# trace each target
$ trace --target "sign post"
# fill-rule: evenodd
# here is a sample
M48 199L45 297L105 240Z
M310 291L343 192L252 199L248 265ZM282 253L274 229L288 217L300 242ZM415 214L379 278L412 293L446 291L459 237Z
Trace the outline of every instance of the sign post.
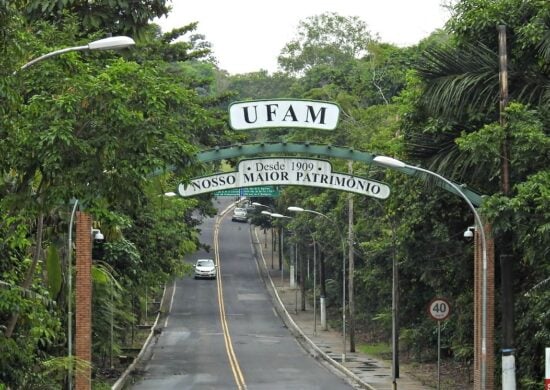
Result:
M441 321L446 320L450 314L450 306L447 300L442 298L434 298L430 303L428 308L428 312L431 318L437 321L438 329L438 334L437 349L438 353L437 374L437 389L440 390L440 375L441 353L441 329L440 325Z
M550 390L550 348L546 348L545 351L545 385L544 390Z

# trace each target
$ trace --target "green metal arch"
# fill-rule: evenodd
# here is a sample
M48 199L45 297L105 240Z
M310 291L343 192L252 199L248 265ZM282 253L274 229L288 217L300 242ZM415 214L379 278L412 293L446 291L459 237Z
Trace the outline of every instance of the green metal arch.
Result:
M198 162L209 162L240 157L276 154L280 153L289 154L302 154L312 156L321 156L356 161L371 164L373 163L373 159L376 155L366 152L356 150L352 148L329 145L305 143L285 142L261 142L263 143L241 144L233 145L225 147L218 147L200 152L197 156ZM463 184L455 183L463 192L466 196L476 207L480 205L482 201L482 196L478 193ZM410 176L421 176L420 172L410 168L392 168ZM443 182L438 182L437 185L454 194L459 196L455 189Z
M218 148L203 151L198 154L199 161L206 162L245 156L255 156L263 154L284 153L294 153L310 155L331 157L364 162L371 164L375 155L365 152L357 151L351 148L347 148L329 145L287 142L277 143L261 143L232 145L224 148Z

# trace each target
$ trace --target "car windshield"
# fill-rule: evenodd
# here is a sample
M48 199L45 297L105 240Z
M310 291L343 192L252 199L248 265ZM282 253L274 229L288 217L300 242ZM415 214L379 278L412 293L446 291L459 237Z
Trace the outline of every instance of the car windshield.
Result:
M245 209L241 208L235 208L234 212L237 213L245 213L246 211Z
M197 266L202 267L213 266L214 264L215 263L211 260L200 260L197 262Z

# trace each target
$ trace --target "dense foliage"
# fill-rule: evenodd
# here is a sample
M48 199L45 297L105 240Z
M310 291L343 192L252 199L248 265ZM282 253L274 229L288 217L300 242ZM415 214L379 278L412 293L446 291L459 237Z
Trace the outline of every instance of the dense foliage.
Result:
M513 294L516 314L514 322L518 385L522 388L539 388L541 379L544 345L548 344L549 222L549 83L550 5L544 1L500 1L464 0L457 3L445 31L438 31L415 47L398 48L378 41L366 33L363 40L354 42L354 31L365 30L366 26L354 19L328 14L308 19L299 25L298 38L286 45L279 59L281 68L299 79L288 91L289 96L334 101L342 107L343 117L338 132L327 135L304 131L279 133L279 139L348 145L377 154L394 156L410 163L426 167L460 183L466 183L486 195L480 212L492 223L496 241L496 352L501 346L500 268L499 255L513 255ZM395 255L399 269L399 317L401 350L416 359L433 359L435 353L434 324L425 313L426 304L435 296L445 296L452 302L453 314L443 328L447 356L468 366L473 358L473 289L472 244L463 239L463 232L474 221L463 200L437 188L432 181L405 179L398 173L384 173L376 168L354 164L353 173L388 182L392 190L391 198L383 202L354 196L355 324L364 342L389 341L391 330L391 306L392 260ZM289 206L298 206L322 212L335 222L330 227L323 218L313 219L298 215L287 226L300 237L309 236L308 230L315 231L324 252L328 303L332 304L334 322L338 321L342 291L340 233L347 235L348 195L317 190L292 188L286 190L273 206L282 212ZM509 100L503 114L499 113L499 64L497 23L507 26L509 81ZM504 141L509 147L511 192L503 194L501 186L501 148ZM298 244L302 253L309 249L304 242L288 240L289 245ZM340 172L349 170L341 161L332 161ZM338 42L342 49L337 56L332 53L336 46L330 42ZM365 47L360 57L350 48ZM337 64L321 59L325 56L337 60ZM242 75L234 85L238 88L242 85Z
M218 68L204 37L194 34L196 22L164 34L150 20L168 12L166 1L26 1L0 2L0 189L0 388L60 388L66 379L67 367L76 363L63 358L67 351L67 292L68 228L74 198L89 212L106 237L105 245L95 246L93 315L94 369L107 368L143 318L148 291L157 291L164 282L186 271L182 258L199 247L197 228L201 217L215 212L207 197L185 200L162 197L178 183L211 169L193 161L197 150L246 141L305 141L348 146L418 164L476 189L485 195L480 211L492 224L498 253L513 254L514 327L520 389L540 388L545 347L550 346L550 262L550 138L550 4L544 0L459 0L444 31L437 31L416 46L401 48L380 41L360 19L329 13L310 17L299 24L296 38L287 44L278 57L282 71L271 75L265 71L233 76ZM473 246L462 238L464 230L474 222L464 201L425 180L363 164L334 160L333 169L387 182L393 193L385 202L354 195L353 234L355 312L350 317L359 343L390 342L392 263L399 265L399 339L402 353L413 360L432 360L436 354L434 325L425 312L426 305L435 295L449 298L454 312L443 328L446 357L470 367L473 354ZM294 233L284 241L305 255L312 247L296 237L312 237L320 246L323 271L322 289L327 299L330 321L337 325L341 318L342 268L342 240L347 248L349 194L326 190L294 187L285 189L279 199L258 199L284 213L289 205L323 212L329 220L298 214L284 226ZM228 129L225 111L230 101L282 97L325 100L338 103L343 111L337 132L278 130L234 134ZM133 35L137 46L131 50L67 53L18 72L21 65L42 54L104 37L106 33ZM510 89L505 112L499 112L499 93L497 24L507 25ZM510 191L501 190L502 143L510 147ZM501 308L497 305L496 351L501 344ZM258 215L253 222L268 227L273 222ZM500 280L497 276L497 304L500 298Z
M78 199L80 208L93 216L95 227L100 227L106 238L106 244L94 247L94 277L93 324L94 370L109 366L109 361L127 340L128 331L142 320L147 288L154 294L168 280L187 271L181 259L200 245L196 228L202 216L214 212L207 199L183 201L163 197L181 180L186 180L200 170L193 157L200 148L234 142L227 129L223 107L227 105L225 96L216 93L214 88L215 68L209 55L209 45L196 34L174 43L194 31L194 24L163 34L149 20L166 12L165 2L95 2L92 11L82 2L57 2L3 2L0 9L1 25L0 152L3 156L0 168L1 257L0 268L0 387L19 388L59 388L65 380L67 367L76 363L63 358L67 353L67 301L74 298L67 289L68 231L74 199ZM137 44L133 50L67 53L21 70L21 66L37 56L61 48L79 46L108 34L134 34ZM127 16L130 5L137 18ZM112 12L115 7L126 7L126 11Z

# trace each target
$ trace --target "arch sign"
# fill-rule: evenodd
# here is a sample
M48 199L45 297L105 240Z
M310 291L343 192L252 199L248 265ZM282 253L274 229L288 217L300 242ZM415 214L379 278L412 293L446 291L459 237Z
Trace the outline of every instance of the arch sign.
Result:
M325 160L284 157L278 158L265 158L244 160L240 161L237 167L237 171L224 173L192 179L189 184L180 184L176 192L184 198L206 193L235 188L240 188L270 185L288 185L307 186L347 191L385 200L390 195L390 189L387 185L377 181L369 180L356 176L333 172L331 163Z
M323 101L274 99L272 100L263 100L236 102L232 103L229 108L230 126L235 130L247 130L265 128L279 128L283 127L300 128L306 128L324 130L332 130L336 129L339 118L340 110L338 104Z

